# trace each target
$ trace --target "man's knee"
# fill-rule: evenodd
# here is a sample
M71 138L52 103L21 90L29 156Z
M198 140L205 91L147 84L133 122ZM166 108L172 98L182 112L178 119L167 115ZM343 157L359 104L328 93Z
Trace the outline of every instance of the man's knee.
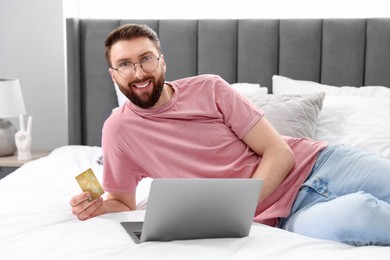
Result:
M317 238L334 240L351 244L358 244L354 241L359 241L367 235L367 232L377 230L383 228L383 223L380 216L384 218L390 216L390 210L380 206L381 201L369 194L361 192L357 192L339 197L331 201L320 203L299 211L290 218L286 225L286 230Z

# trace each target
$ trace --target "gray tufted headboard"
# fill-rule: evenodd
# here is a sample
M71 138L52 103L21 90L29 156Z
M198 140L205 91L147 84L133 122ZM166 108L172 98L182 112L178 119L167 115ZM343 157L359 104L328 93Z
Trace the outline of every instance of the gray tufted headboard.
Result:
M179 78L206 73L219 74L230 83L239 82L259 83L272 89L272 76L276 74L298 79L314 81L337 86L348 85L352 86L379 85L390 87L390 19L385 18L371 19L302 19L198 20L122 20L78 19L68 18L67 22L68 90L69 120L69 144L100 145L101 131L103 123L117 104L115 92L104 56L104 40L109 32L120 25L127 23L145 23L158 32L167 65L167 81Z

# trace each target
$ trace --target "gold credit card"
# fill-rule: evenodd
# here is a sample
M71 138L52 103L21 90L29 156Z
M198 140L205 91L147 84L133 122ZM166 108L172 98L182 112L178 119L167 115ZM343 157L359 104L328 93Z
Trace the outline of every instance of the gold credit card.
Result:
M89 192L91 195L91 200L98 198L103 194L104 194L104 191L98 180L95 175L91 168L88 169L77 176L75 177L81 188L83 192Z

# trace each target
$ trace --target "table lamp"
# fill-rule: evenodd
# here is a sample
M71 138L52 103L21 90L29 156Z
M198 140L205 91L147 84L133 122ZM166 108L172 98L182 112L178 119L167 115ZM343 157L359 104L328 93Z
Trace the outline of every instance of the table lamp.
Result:
M21 90L19 80L17 79L12 79L0 78L0 156L6 156L13 155L16 151L15 138L16 128L10 121L5 119L6 118L18 117L26 113L25 107Z

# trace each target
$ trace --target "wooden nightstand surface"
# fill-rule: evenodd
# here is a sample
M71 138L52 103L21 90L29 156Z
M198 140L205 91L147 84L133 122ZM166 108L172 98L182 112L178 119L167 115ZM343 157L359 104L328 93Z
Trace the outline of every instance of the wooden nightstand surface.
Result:
M34 160L48 155L52 150L46 149L33 149L31 153L32 155L32 159L28 160L18 160L17 158L17 154L11 156L7 156L1 157L0 155L0 167L19 167L28 162Z

